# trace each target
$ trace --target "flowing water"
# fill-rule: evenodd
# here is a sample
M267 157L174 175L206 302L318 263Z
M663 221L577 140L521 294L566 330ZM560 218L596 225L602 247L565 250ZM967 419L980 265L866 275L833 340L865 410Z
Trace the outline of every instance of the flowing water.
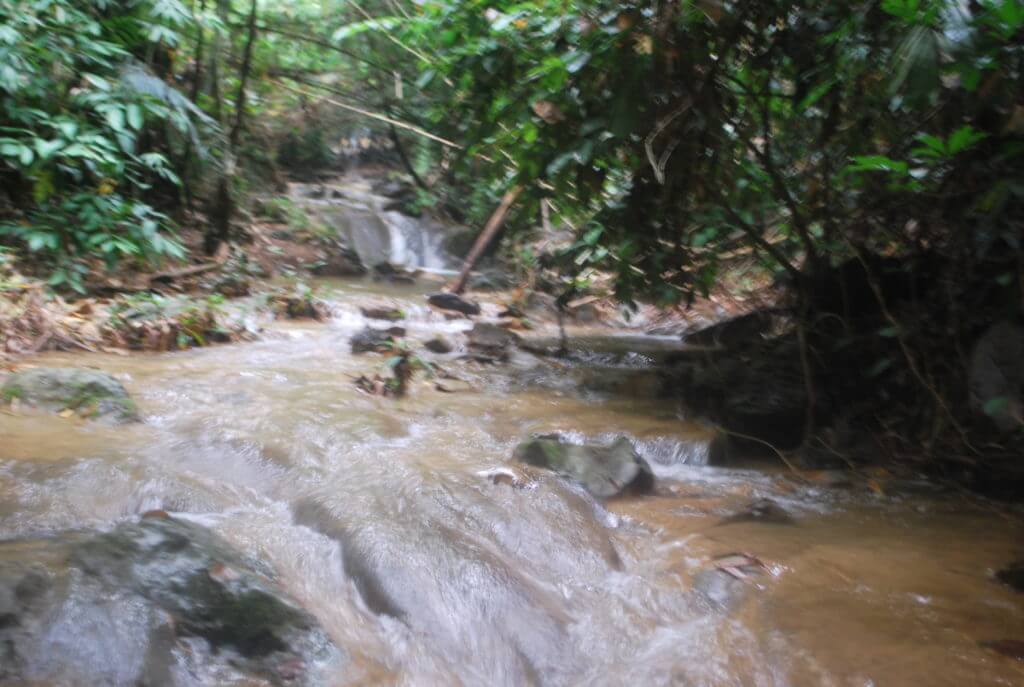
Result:
M347 338L365 324L356 306L381 287L357 282L332 287L337 317L328 324L280 324L262 342L156 355L49 354L28 364L96 366L121 378L145 415L145 423L118 427L22 411L0 414L0 540L68 538L74 530L103 530L157 508L205 524L243 554L262 560L285 590L318 619L341 653L324 678L335 685L850 685L1024 685L1024 664L979 645L983 641L1024 638L1024 597L994 581L992 572L1023 552L1019 519L958 494L880 480L875 489L796 479L788 473L703 467L708 432L683 420L674 404L610 395L576 382L599 361L547 362L519 353L507 368L436 358L465 381L456 393L441 393L423 378L403 400L359 394L350 377L381 368L383 356L349 354ZM516 442L536 432L563 431L580 440L604 441L625 433L652 464L657 480L655 494L600 503L556 476L530 471L518 487L478 473L506 465ZM63 684L128 684L116 665L133 664L142 648L75 608L64 607L48 623L82 629L43 646L38 684L48 684L46 666L68 655L80 664ZM448 320L423 308L422 293L389 287L389 295L409 312L409 338L420 341L440 331L454 338L469 322ZM701 575L718 556L741 552L762 560L767 571L736 578L717 571L718 595ZM758 498L771 498L788 518L732 517ZM44 569L64 564L41 556Z
M395 266L442 270L449 266L450 261L443 248L445 232L451 230L433 218L413 218L397 211L387 209L391 200L374 192L372 182L355 172L346 176L316 184L294 183L289 184L289 197L315 220L336 231L340 239L358 255L363 264L370 267L385 263Z

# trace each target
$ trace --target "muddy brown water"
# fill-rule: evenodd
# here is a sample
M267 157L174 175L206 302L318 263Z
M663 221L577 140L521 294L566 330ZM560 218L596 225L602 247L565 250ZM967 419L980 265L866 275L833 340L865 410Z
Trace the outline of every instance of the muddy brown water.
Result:
M441 331L454 339L469 325L430 313L417 290L356 283L329 285L337 316L327 324L280 324L262 342L156 355L51 354L28 364L95 366L122 378L147 418L140 426L111 427L22 411L0 413L0 539L41 537L81 528L105 529L154 508L198 518L242 552L265 561L292 595L317 618L346 656L331 685L755 685L759 686L1024 685L1024 664L985 648L978 642L1024 638L1024 596L994 581L993 572L1024 552L1019 514L951 492L908 489L879 477L876 489L837 485L829 477L802 482L785 471L728 470L701 466L709 434L668 403L611 396L576 385L577 374L593 361L552 364L522 354L506 369L436 358L466 381L467 390L446 394L421 379L406 400L381 399L358 393L350 377L381 368L383 356L351 356L347 337L365 324L356 307L371 296L392 298L408 312L409 339L420 342ZM506 464L517 440L551 430L592 442L629 435L652 465L658 480L656 494L600 503L553 475L529 472L525 488L493 482L477 473ZM766 571L745 575L734 604L713 604L696 581L718 556L742 552L765 563ZM729 517L759 498L769 498L788 515L788 522Z

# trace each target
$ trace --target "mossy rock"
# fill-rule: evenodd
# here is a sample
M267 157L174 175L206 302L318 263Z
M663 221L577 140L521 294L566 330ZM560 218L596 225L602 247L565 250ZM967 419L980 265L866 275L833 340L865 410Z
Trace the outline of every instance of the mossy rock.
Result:
M597 498L607 498L627 493L646 493L653 488L654 479L650 466L636 451L632 443L622 436L609 446L569 444L555 435L538 437L520 444L515 450L514 458L520 462L554 471L575 480Z
M0 396L6 403L17 399L23 404L54 412L70 409L82 416L91 419L102 419L119 423L135 422L140 419L135 404L122 384L112 376L101 371L81 368L28 368L17 372L8 377L0 390Z

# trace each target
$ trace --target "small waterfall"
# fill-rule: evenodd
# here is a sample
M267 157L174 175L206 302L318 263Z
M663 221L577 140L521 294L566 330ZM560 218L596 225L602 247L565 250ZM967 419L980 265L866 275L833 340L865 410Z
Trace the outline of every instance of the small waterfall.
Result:
M433 219L412 217L397 211L384 209L392 202L389 198L375 194L368 181L359 177L345 178L329 183L317 185L298 183L291 184L290 194L294 202L305 209L317 220L336 231L341 239L357 253L364 265L371 267L385 262L398 267L417 268L438 271L452 268L452 260L443 249L447 227Z

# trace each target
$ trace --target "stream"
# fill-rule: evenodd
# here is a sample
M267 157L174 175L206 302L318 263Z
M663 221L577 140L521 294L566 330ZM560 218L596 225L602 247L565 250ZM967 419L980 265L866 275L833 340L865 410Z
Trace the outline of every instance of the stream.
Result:
M440 332L457 342L470 321L449 320L424 306L425 288L354 280L323 283L335 315L328 323L275 323L262 341L165 354L43 354L24 364L100 368L121 380L137 402L145 422L118 427L22 410L0 414L0 622L25 628L17 660L0 648L0 685L273 684L378 685L647 685L736 686L1024 685L1024 663L986 648L984 642L1024 638L1024 596L993 580L994 572L1022 554L1020 518L955 492L879 477L877 488L856 488L832 473L801 480L789 472L706 467L708 431L683 419L675 404L602 391L585 381L598 365L643 367L644 356L604 360L598 354L551 362L519 351L507 366L485 366L450 354L431 357L466 382L456 393L442 393L421 375L406 399L381 398L358 392L351 377L382 369L384 355L351 355L347 340L367 323L357 306L384 295L402 308L413 347ZM243 561L257 561L265 576L321 627L330 649L315 643L298 652L302 671L278 667L259 676L233 670L231 661L209 668L202 656L233 651L200 639L170 640L156 630L197 614L219 610L176 607L156 581L134 596L120 594L135 578L88 576L98 564L95 534L147 522L145 513L209 530ZM597 502L577 486L550 473L523 470L523 482L490 479L488 471L508 465L515 445L530 435L557 431L576 440L601 443L625 434L654 468L655 493ZM26 568L40 580L63 580L65 594L30 617L3 615L3 604L26 595ZM173 555L146 559L156 580L175 572ZM714 562L734 553L763 564L757 571ZM750 508L764 498L778 517L761 517ZM154 669L155 638L172 642ZM209 575L233 580L231 570L216 562ZM115 570L138 563L121 550ZM21 569L13 593L2 585Z

